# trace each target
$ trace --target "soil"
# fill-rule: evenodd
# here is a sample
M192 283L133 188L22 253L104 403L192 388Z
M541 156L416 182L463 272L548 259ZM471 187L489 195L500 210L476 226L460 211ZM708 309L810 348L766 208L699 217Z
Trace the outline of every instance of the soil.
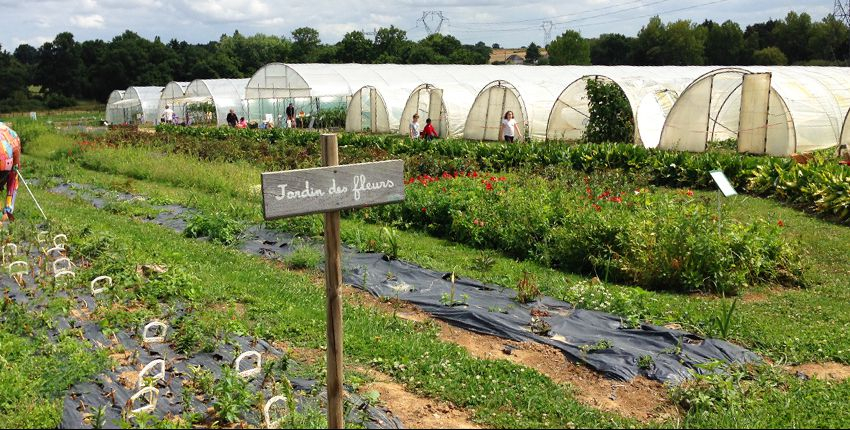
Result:
M366 368L356 365L346 365L346 368L367 374L372 381L360 387L358 391L361 394L372 391L379 392L379 402L394 416L400 419L406 428L481 428L471 421L471 413L450 403L419 396L408 391L403 385L393 382L389 376L370 368ZM290 354L293 359L313 365L327 353L318 349L294 347L285 342L273 342L273 346Z
M370 369L367 373L374 381L364 385L358 390L361 394L371 391L379 392L379 401L391 411L393 415L400 419L406 428L443 428L447 429L482 428L471 421L471 413L467 410L455 406L450 403L418 396L407 391L403 385L393 382L388 376Z
M615 412L623 416L645 422L659 421L682 416L680 410L669 400L667 388L660 382L638 377L628 382L611 380L580 364L569 362L562 352L552 347L532 342L515 342L492 336L482 335L457 328L438 320L433 320L440 329L440 340L460 345L477 358L494 360L505 359L536 370L556 382L570 385L578 400L586 405L606 411ZM348 299L359 304L378 307L389 313L395 312L397 317L416 322L422 322L433 319L428 315L409 303L390 301L384 302L361 290L346 285L342 292ZM508 355L505 350L511 350Z
M824 363L807 363L796 366L790 366L786 369L794 373L800 372L810 378L815 378L823 380L843 381L850 379L850 365L848 365L832 362L826 362Z
M580 364L569 362L562 352L552 347L532 342L516 342L492 336L482 335L455 328L444 322L437 320L409 303L392 299L384 301L367 292L344 284L340 292L347 303L381 309L400 318L416 322L432 321L440 328L439 339L464 347L474 357L485 359L506 359L518 364L534 369L558 383L569 385L578 400L588 406L647 423L682 417L681 410L672 403L668 395L668 389L660 382L638 377L628 382L611 380ZM406 396L398 394L399 405L386 400L394 397L385 396L377 387L385 389L388 395L392 393L388 385L380 385L374 388L386 402L387 408L397 414L406 426L417 427L417 420L429 428L449 428L450 422L443 418L426 425L424 414L430 410L454 411L461 413L462 409L445 406L434 409L440 403L432 399L424 398L405 392ZM314 362L323 351L286 347L296 359ZM324 287L324 279L321 273L312 272L312 278L317 286ZM282 270L291 270L279 262L269 262ZM412 417L404 416L406 410L399 407L415 412ZM513 349L510 354L503 353L507 346ZM398 387L403 387L390 381L381 384L393 384ZM439 412L432 412L430 416L443 415Z

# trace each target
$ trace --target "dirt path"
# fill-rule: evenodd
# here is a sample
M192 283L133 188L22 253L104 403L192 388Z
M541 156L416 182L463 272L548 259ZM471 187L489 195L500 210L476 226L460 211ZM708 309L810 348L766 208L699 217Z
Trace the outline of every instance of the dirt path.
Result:
M371 381L361 386L357 391L362 394L372 391L379 393L379 403L387 409L391 415L399 418L405 427L416 429L445 428L450 429L473 428L482 428L473 422L471 412L447 402L420 396L409 391L404 385L394 382L391 377L374 369L351 364L345 364L346 370L353 370L367 375ZM296 361L313 364L322 359L326 352L318 349L292 347L284 342L274 342L275 347L289 352Z
M351 302L381 309L388 313L395 312L399 318L417 322L434 321L440 328L439 336L441 340L462 346L473 356L483 359L505 359L536 370L558 383L570 385L579 401L589 406L645 422L661 421L681 416L679 409L670 402L666 388L662 383L641 377L625 382L611 380L582 365L569 362L561 351L549 346L532 342L516 342L492 336L478 334L454 327L444 322L432 318L426 313L407 303L384 302L361 290L346 285L343 292Z
M810 378L815 378L823 380L842 381L850 379L850 366L848 365L832 362L827 362L823 363L807 363L795 366L788 366L787 368L790 372L795 373L799 372Z

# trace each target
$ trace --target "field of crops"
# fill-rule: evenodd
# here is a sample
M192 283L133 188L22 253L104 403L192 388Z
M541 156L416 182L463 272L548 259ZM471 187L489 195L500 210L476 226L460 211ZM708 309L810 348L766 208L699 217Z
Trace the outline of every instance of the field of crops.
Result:
M621 144L485 143L458 140L412 141L396 136L344 134L339 136L341 164L400 158L406 161L406 200L399 204L345 211L342 226L347 272L344 300L346 421L350 427L692 427L849 427L850 386L850 228L850 169L824 153L805 163L717 151L699 154L652 151ZM50 220L43 222L30 197L19 190L16 221L3 229L3 266L26 260L27 273L3 275L4 297L0 324L0 422L4 427L105 426L264 426L263 406L277 395L287 399L271 405L270 418L283 427L324 427L325 323L320 214L264 223L258 178L266 171L320 166L317 132L160 126L153 134L120 129L98 134L60 132L45 123L20 120L14 126L24 140L23 172ZM719 212L709 170L723 169L741 194L724 200ZM129 413L148 399L128 400L149 386L160 396L153 412ZM162 342L146 342L144 328L153 321L167 325ZM234 368L235 358L255 350L262 359ZM95 294L91 281L109 275L111 286ZM729 353L721 359L701 357L708 345ZM142 368L163 359L164 379ZM650 333L656 334L657 347L640 346ZM254 364L260 369L254 377L237 374ZM609 327L581 325L605 317ZM368 273L357 265L371 257Z

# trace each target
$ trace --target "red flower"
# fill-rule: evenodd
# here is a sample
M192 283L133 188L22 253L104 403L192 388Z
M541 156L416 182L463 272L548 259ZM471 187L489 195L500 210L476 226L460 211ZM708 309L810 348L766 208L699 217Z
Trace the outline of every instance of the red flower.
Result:
M784 222L780 219L777 224L779 227L783 227L785 226Z
M593 204L594 209L598 212L601 211L601 206L600 206L597 204Z
M589 187L587 187L586 190L586 194L592 194L592 189Z
M694 195L693 191L689 189L688 191L687 189L687 194L690 198L691 197Z
M499 181L504 181L507 179L505 178L507 177L503 176L499 178Z
M609 201L612 202L618 203L622 203L622 198L618 197L613 197L609 198Z
M489 182L487 182L486 185L486 189L489 191L493 189L493 185Z

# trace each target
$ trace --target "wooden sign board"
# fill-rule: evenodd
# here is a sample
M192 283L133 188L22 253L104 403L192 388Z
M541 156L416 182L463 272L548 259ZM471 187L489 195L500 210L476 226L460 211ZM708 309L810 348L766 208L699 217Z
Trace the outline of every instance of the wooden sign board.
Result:
M276 172L261 173L263 197L264 219L269 220L294 216L356 208L403 201L404 197L403 160L384 161Z

